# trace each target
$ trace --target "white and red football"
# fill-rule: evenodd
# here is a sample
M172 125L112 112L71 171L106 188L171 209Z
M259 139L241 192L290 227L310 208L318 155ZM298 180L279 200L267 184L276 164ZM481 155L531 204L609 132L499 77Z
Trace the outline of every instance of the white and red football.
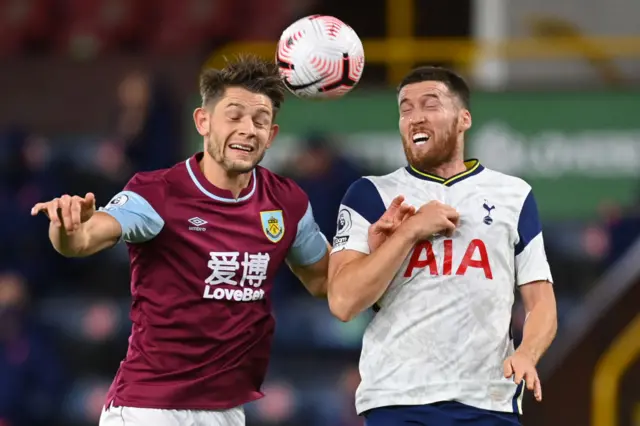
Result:
M323 15L311 15L295 22L282 33L276 54L276 59L286 86L295 95L302 98L336 98L342 96L354 88L361 78L365 63L363 46L359 37L351 27L335 17Z

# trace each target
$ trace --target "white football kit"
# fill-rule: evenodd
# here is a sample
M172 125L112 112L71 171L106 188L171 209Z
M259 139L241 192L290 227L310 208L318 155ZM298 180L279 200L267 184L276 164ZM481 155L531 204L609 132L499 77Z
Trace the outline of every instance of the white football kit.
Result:
M369 255L367 228L378 219L397 195L405 195L405 202L417 208L435 199L455 208L460 214L459 224L452 238L436 236L417 245L410 253L383 296L373 308L377 312L365 331L360 362L361 383L356 393L356 407L359 414L374 408L398 405L420 405L443 401L455 401L486 410L521 413L522 387L503 377L503 361L515 351L510 329L515 286L541 280L553 282L546 257L536 203L529 185L521 179L484 168L477 160L466 161L466 171L448 179L428 175L408 167L380 177L366 177L355 182L344 196L340 209L333 253L343 250L355 250Z

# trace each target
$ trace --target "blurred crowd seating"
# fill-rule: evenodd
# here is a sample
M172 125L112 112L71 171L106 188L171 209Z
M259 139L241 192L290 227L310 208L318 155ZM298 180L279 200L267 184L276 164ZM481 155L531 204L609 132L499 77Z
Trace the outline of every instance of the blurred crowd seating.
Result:
M90 0L0 0L0 58L27 52L44 52L84 57L101 53L146 51L161 54L171 54L194 48L210 49L213 40L263 40L271 37L284 27L293 10L293 5L285 0L244 0L240 2L227 0L212 1L206 0ZM262 20L260 25L252 25L254 21L268 13L269 21Z

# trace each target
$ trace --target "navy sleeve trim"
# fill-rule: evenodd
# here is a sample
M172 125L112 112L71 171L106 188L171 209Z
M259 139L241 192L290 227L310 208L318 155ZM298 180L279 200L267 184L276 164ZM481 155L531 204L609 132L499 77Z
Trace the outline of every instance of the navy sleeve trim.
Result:
M352 209L358 213L371 224L377 221L382 216L386 209L383 201L376 187L369 179L361 178L351 185L342 200L342 204Z
M520 254L535 237L542 232L542 228L539 216L537 205L532 191L530 191L525 200L520 213L518 224L518 230L519 240L515 247L515 253L516 255Z

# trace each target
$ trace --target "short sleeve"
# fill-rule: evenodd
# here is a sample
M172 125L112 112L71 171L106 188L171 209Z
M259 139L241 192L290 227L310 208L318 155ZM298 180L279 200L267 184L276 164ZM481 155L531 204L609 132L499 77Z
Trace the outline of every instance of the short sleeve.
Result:
M372 181L366 178L362 178L352 184L346 193L342 200L338 214L336 234L334 238L332 254L344 250L353 250L370 255L370 249L368 243L368 230L370 225L378 220L383 214L386 208L378 190Z
M553 282L549 265L547 260L542 233L542 228L539 217L537 205L532 191L530 191L525 200L521 209L518 222L518 241L515 247L516 284L519 286L536 281L544 281Z
M287 257L287 261L292 264L297 265L304 266L313 264L321 260L327 253L327 240L320 230L314 218L310 202L305 213L299 222L294 242L289 250Z
M148 241L158 235L164 226L164 221L161 217L146 199L140 195L132 191L125 190L115 195L107 205L99 210L112 216L118 221L122 228L122 238L125 242L132 243L140 243Z

